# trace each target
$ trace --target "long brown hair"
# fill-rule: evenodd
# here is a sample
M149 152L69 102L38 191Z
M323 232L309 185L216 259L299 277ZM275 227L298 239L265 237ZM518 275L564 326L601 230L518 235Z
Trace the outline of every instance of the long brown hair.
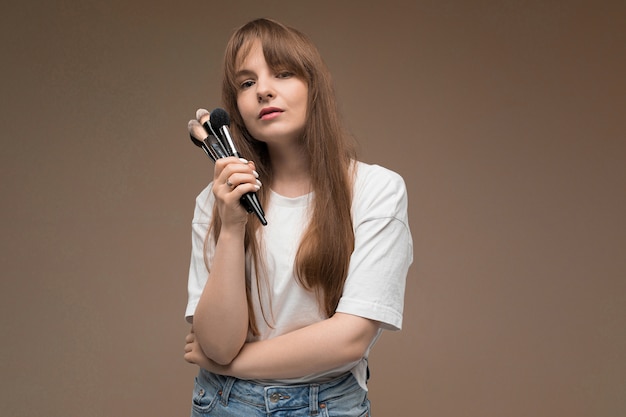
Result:
M334 314L343 290L348 271L350 256L354 248L354 235L351 216L352 186L352 169L356 156L356 148L352 137L345 132L341 124L330 73L313 43L301 32L269 19L257 19L246 24L234 32L227 45L225 54L222 93L223 104L231 117L231 130L242 155L254 162L262 180L267 184L272 184L272 165L266 144L255 139L246 128L237 106L237 96L239 89L235 77L238 67L246 56L255 40L260 40L266 62L274 70L288 70L307 82L308 88L307 118L302 139L302 146L309 158L313 204L310 221L303 234L295 260L294 271L300 283L309 290L314 291L321 309L329 317ZM247 223L246 236L246 250L251 255L257 271L257 285L262 267L260 246L256 237L262 235L259 222L251 220ZM250 286L248 282L248 301L251 332L257 334L257 328L251 304ZM212 224L213 236L217 240L221 224L215 209ZM262 205L267 208L269 192L262 187L257 193Z

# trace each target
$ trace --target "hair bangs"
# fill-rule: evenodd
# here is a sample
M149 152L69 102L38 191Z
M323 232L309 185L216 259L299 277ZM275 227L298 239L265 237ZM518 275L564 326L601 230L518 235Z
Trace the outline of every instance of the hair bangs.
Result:
M292 34L284 34L288 36L277 38L269 38L261 39L262 48L266 62L271 69L276 72L286 70L303 79L310 83L310 72L307 68L306 61L308 61L307 57L302 56L299 43L294 41Z
M312 45L305 35L292 28L264 20L258 20L249 23L241 28L236 39L232 44L232 48L226 54L226 61L228 82L232 88L237 89L236 80L231 76L238 71L256 41L260 41L266 63L273 71L288 71L303 79L309 84L312 78L312 68L314 68L314 59L311 55Z

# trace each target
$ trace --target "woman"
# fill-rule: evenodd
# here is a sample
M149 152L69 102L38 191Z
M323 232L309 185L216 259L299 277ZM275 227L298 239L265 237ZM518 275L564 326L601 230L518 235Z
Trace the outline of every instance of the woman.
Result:
M356 161L353 141L341 128L330 76L315 46L301 32L268 19L257 19L237 29L228 43L224 61L223 103L231 118L231 130L241 154L251 161L230 157L216 160L213 180L197 198L193 224L193 243L186 316L193 328L186 338L185 359L201 367L194 388L192 415L225 416L301 416L319 413L330 416L369 416L367 355L383 329L399 330L401 326L406 273L412 261L412 242L408 225L406 188L401 177L387 169ZM249 191L257 193L269 224L263 226L240 205L240 197Z

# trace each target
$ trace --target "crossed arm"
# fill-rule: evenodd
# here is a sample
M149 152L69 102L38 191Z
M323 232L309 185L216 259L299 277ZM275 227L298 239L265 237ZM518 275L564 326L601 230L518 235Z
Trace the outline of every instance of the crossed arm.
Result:
M378 322L350 314L336 313L333 317L275 338L257 342L245 343L235 358L229 364L219 364L207 357L199 343L193 330L187 335L184 356L185 360L212 372L244 379L281 379L301 377L306 375L331 369L356 361L362 358L372 341L376 337L379 327Z

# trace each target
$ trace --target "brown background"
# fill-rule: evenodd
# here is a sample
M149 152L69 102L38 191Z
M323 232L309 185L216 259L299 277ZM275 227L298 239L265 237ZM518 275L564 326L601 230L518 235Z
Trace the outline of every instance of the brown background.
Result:
M332 70L345 121L360 141L362 159L389 167L404 176L408 186L416 262L409 273L404 330L385 334L372 353L371 397L375 416L626 416L626 143L625 139L626 9L623 2L444 1L308 2L262 1L68 1L14 2L1 6L1 192L2 196L0 402L2 416L188 416L194 369L182 360L191 214L195 196L210 179L212 164L188 139L185 126L197 107L218 107L219 67L226 39L235 27L254 17L269 16L304 30L317 43Z

